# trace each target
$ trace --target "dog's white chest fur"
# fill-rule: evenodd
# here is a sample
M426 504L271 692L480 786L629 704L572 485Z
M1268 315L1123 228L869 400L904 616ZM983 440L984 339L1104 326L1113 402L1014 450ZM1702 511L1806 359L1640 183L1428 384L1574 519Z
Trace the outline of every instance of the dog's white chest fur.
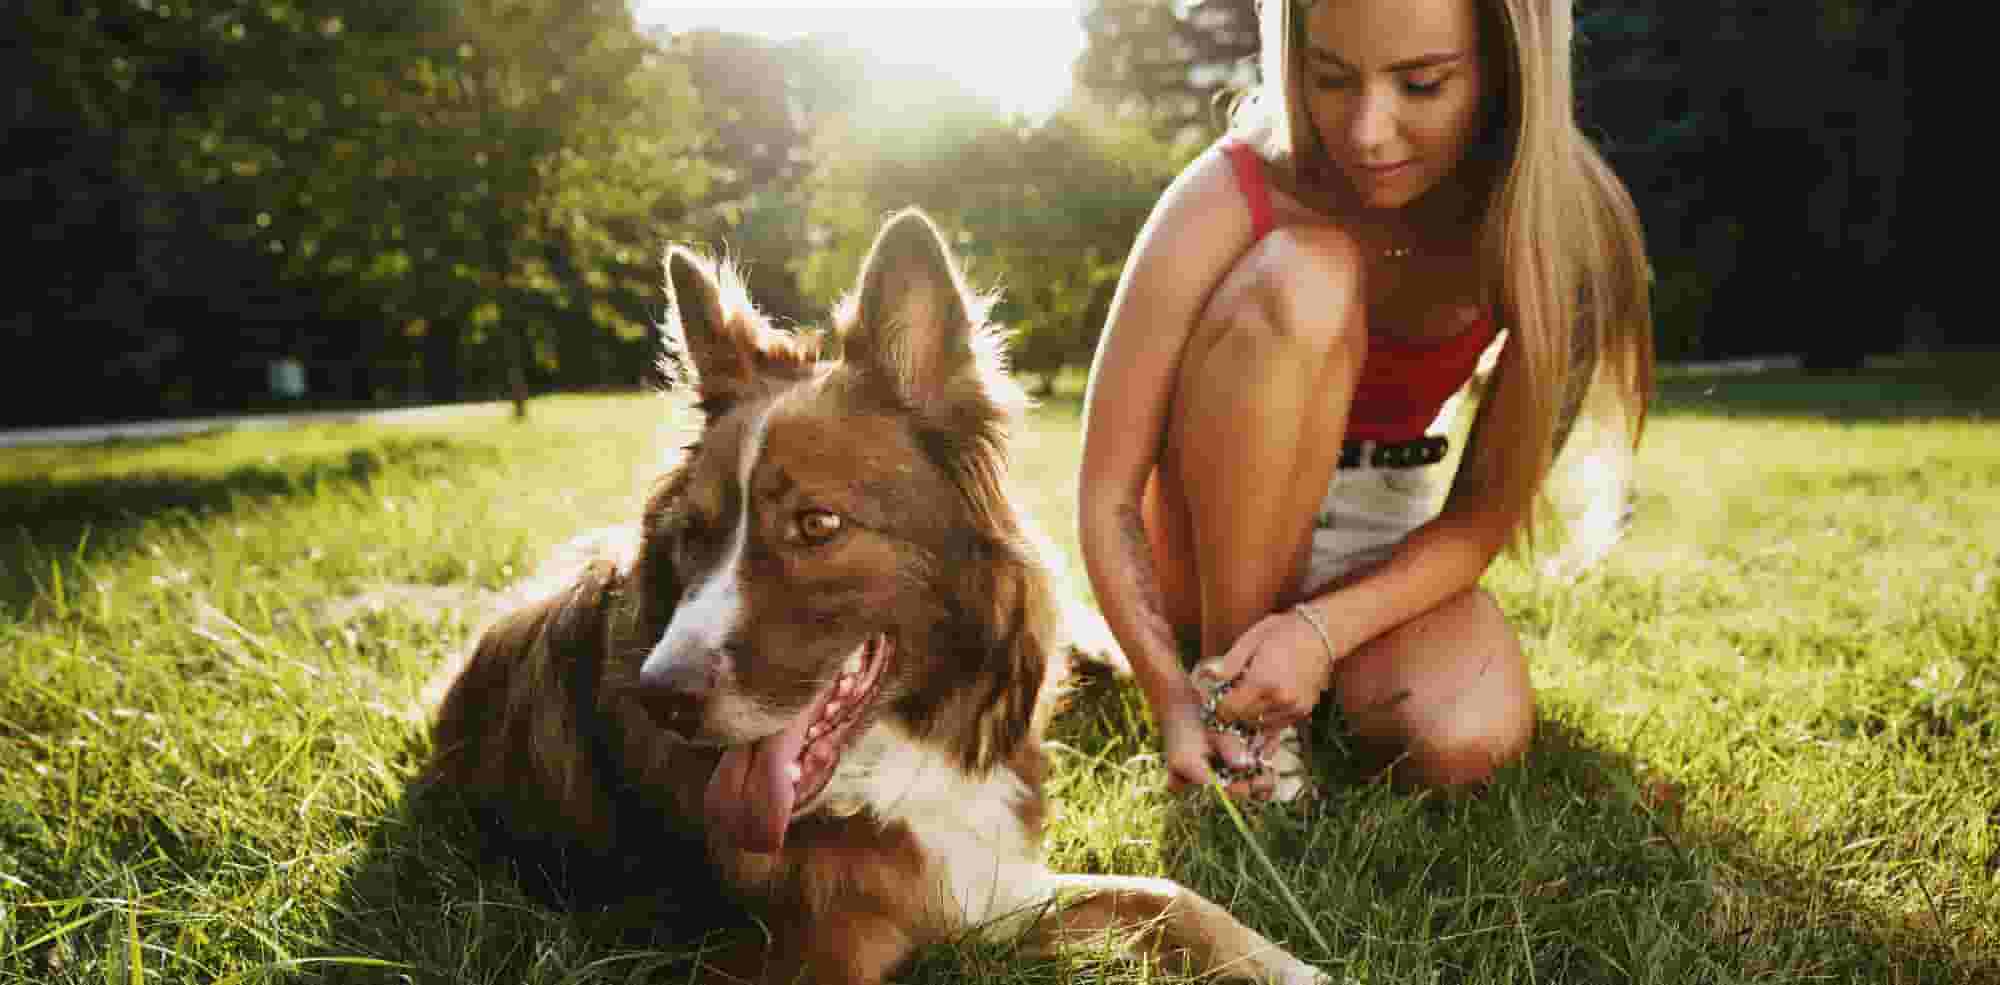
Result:
M967 775L935 750L915 741L894 724L878 723L853 742L830 783L827 804L837 814L867 809L884 822L903 821L913 833L937 878L938 904L948 906L970 927L983 927L990 933L1010 932L1014 921L1005 918L1027 912L1046 897L1045 872L1038 849L1017 809L1033 792L1009 766L999 766L983 777Z

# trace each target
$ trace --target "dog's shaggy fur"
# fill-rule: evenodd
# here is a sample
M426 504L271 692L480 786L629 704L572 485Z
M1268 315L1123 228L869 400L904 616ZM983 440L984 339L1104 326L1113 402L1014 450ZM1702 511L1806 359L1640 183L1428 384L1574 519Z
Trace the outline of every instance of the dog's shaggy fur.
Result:
M1225 976L1284 982L1317 981L1314 971L1201 897L1167 880L1050 873L1039 860L1045 766L1040 740L1058 675L1058 604L1045 566L1005 493L1005 437L1022 395L1004 372L998 340L929 220L912 210L890 219L874 244L857 290L835 317L841 358L821 359L813 338L777 331L758 315L729 269L676 247L667 262L675 314L667 329L671 369L695 389L705 419L699 440L657 482L635 527L584 545L551 590L500 618L448 676L435 715L431 781L486 807L515 845L539 845L575 861L676 850L762 920L769 933L706 966L703 974L764 981L879 982L920 947L976 930L1054 944L1068 935L1130 929L1133 942Z

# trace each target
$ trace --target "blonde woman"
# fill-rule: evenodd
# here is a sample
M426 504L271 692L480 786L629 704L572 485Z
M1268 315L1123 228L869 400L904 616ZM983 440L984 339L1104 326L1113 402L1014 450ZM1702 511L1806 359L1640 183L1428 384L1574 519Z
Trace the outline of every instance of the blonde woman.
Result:
M1629 194L1576 126L1570 69L1572 17L1568 0L1266 0L1261 11L1263 88L1239 109L1234 132L1188 166L1163 195L1135 243L1091 371L1080 479L1080 544L1095 595L1131 663L1163 736L1170 786L1223 781L1234 796L1290 795L1272 761L1330 688L1358 741L1393 755L1397 778L1439 787L1481 782L1524 750L1534 730L1534 695L1519 638L1479 580L1497 554L1528 527L1532 505L1589 383L1609 383L1635 443L1644 415L1652 359L1647 258ZM1455 476L1437 476L1446 440L1424 430L1495 339L1504 339ZM1203 658L1188 672L1179 640L1197 641Z

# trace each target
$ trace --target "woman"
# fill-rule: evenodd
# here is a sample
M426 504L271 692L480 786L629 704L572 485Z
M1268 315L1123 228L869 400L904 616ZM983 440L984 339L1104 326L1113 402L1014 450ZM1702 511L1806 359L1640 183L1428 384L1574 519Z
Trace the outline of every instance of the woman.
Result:
M1399 756L1398 778L1441 787L1481 781L1524 749L1534 729L1533 692L1519 639L1478 581L1498 552L1527 528L1532 503L1588 383L1613 383L1636 442L1652 369L1647 260L1630 196L1576 126L1569 68L1572 21L1568 0L1267 0L1261 12L1263 87L1240 110L1233 133L1189 165L1166 191L1134 244L1091 373L1080 481L1080 544L1096 598L1129 658L1163 736L1171 785L1206 784L1220 772L1233 795L1270 796L1280 779L1266 761L1331 686L1357 738ZM1505 341L1441 512L1429 490L1444 441L1422 432L1502 329ZM1177 636L1195 636L1205 659L1185 673Z

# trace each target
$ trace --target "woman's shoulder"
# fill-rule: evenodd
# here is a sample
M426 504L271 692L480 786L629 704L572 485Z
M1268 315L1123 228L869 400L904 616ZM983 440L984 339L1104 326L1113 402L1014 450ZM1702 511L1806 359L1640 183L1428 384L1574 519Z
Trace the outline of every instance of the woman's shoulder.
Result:
M1253 136L1230 133L1217 140L1198 160L1217 180L1233 189L1238 198L1261 196L1269 203L1272 227L1306 227L1323 234L1339 234L1352 225L1351 219L1330 206L1327 193L1302 186L1300 178L1285 159L1272 156L1267 145Z
M1230 195L1240 196L1238 165L1233 158L1230 138L1226 136L1207 147L1184 166L1170 187L1168 195L1191 196L1211 200Z
M1222 141L1216 142L1187 163L1159 199L1149 226L1149 240L1165 236L1180 242L1192 237L1229 249L1246 247L1256 236L1252 203Z
M1352 224L1346 217L1316 201L1310 190L1302 191L1292 171L1283 160L1273 160L1262 145L1238 135L1226 134L1212 144L1183 170L1181 180L1188 182L1192 194L1201 197L1205 206L1229 208L1248 217L1264 232L1274 229L1310 230L1322 234L1339 234ZM1257 214L1261 208L1267 213L1260 218Z

